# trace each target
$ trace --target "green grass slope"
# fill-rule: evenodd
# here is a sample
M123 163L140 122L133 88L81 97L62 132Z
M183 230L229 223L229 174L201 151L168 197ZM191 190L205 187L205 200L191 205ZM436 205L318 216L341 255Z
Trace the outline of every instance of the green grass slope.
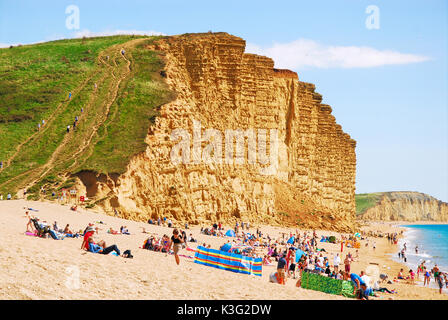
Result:
M158 72L163 69L163 63L158 54L144 47L158 37L115 36L92 38L64 40L32 45L0 49L0 146L0 160L5 165L0 171L0 194L14 193L21 188L29 188L29 193L37 193L41 185L50 185L55 188L69 184L65 177L83 170L90 170L103 173L122 173L132 156L144 150L146 146L144 139L151 123L157 115L157 107L174 98ZM79 117L76 131L66 132L67 125L73 126L75 115ZM121 48L127 49L124 58L120 53ZM43 119L46 123L38 130L38 125ZM68 92L72 92L72 99L68 99Z
M356 207L356 215L360 215L366 211L368 209L376 205L383 195L383 193L366 193L364 194L357 194L355 195Z

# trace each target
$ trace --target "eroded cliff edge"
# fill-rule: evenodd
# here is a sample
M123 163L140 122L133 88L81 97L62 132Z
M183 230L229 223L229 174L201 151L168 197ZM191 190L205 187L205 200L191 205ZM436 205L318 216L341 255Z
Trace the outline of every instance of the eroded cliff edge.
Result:
M375 221L408 221L410 222L421 221L448 222L448 203L439 200L433 197L423 193L413 192L385 192L380 194L376 203L358 216L361 219Z
M175 100L161 107L160 114L146 139L148 146L145 152L134 157L129 164L124 174L112 177L86 172L79 174L88 197L104 200L97 203L110 215L115 211L124 218L145 221L150 218L169 217L179 221L198 223L216 220L230 222L240 220L273 224L278 223L320 228L347 230L352 229L355 219L355 197L356 143L336 122L330 106L321 103L323 97L316 92L313 84L299 81L296 73L288 70L275 70L272 58L244 53L246 43L243 39L224 33L208 33L165 37L147 49L159 51L164 57L166 64L164 74L171 89L178 94ZM264 165L256 164L173 164L169 155L177 141L172 141L170 136L175 129L184 129L193 135L193 120L201 125L202 135L206 129L224 130L276 129L278 133L278 166L268 175L260 173Z

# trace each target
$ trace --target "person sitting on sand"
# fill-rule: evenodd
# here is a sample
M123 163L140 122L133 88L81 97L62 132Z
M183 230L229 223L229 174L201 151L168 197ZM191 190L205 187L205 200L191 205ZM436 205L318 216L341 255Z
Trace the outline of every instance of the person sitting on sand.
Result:
M104 247L98 244L95 244L91 236L88 241L89 245L89 250L87 251L94 253L106 254L106 255L113 251L115 251L119 257L120 254L120 251L116 245L115 244L108 247Z
M94 235L95 231L94 227L93 229L93 224L89 224L89 226L85 229L84 234L83 243L82 241L81 249L89 251L89 239Z
M197 240L192 237L194 236L190 233L188 240L190 242L197 242Z
M70 209L73 211L77 211L77 205L73 205Z
M361 284L359 289L356 291L356 295L357 299L364 300L368 300L369 298L369 296L373 296L377 297L379 296L375 294L371 288L367 287L367 285L365 284Z
M397 279L402 280L404 280L405 279L403 273L403 268L401 269L400 270L397 276Z
M64 234L69 237L74 237L78 238L79 236L79 234L78 233L74 233L70 230L69 225L70 224L67 224L63 231Z
M263 265L271 265L272 262L271 261L269 257L269 255L265 255L263 261Z
M120 228L120 230L121 234L130 235L130 234L126 226L124 226Z

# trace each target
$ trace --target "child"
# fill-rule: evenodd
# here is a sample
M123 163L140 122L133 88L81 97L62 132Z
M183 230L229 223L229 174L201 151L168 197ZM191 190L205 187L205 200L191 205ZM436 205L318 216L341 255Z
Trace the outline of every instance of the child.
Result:
M410 277L410 282L411 284L415 284L415 274L412 269L409 271Z

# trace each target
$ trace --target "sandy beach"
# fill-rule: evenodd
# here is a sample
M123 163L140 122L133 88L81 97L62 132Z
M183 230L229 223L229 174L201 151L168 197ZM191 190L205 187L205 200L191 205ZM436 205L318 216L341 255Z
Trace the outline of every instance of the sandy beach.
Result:
M79 209L75 212L64 206L53 203L18 200L0 201L0 255L2 276L0 280L0 299L87 299L218 299L309 300L346 299L343 297L295 287L296 280L289 278L285 286L268 282L269 276L277 266L263 266L263 277L244 275L195 264L192 258L181 257L180 266L176 264L173 256L147 250L139 249L150 234L142 233L144 227L147 232L160 236L164 234L171 236L172 232L171 228L126 220L98 213L92 210ZM127 249L132 250L133 259L89 253L80 249L82 238L67 238L60 240L46 239L25 235L27 219L24 208L32 208L31 214L47 221L51 226L56 220L60 228L64 228L67 223L73 231L83 230L90 222L99 227L99 234L94 238L106 240L107 245L116 244L122 252ZM389 245L386 238L375 238L376 250L361 241L358 260L352 263L352 271L359 273L370 265L377 266L381 273L387 273L391 279L405 266L392 260L390 255L397 253L397 246ZM397 294L379 293L381 300L422 299L448 299L447 293L440 295L436 290L403 283L381 285L397 290ZM194 248L199 244L205 243L216 249L230 238L209 236L200 233L201 226L193 226L186 231L199 241L189 245ZM257 227L265 234L276 237L297 230L268 226L250 226L253 233ZM375 231L393 232L402 230L394 223L373 223L363 229ZM333 255L340 250L340 244L320 243L318 247L324 247L331 262ZM111 227L116 230L125 225L132 235L113 235L106 232ZM333 232L317 230L318 235L338 235ZM184 249L179 254L191 256L195 253ZM349 251L354 253L356 249L344 248L343 257ZM226 231L231 226L225 226Z

